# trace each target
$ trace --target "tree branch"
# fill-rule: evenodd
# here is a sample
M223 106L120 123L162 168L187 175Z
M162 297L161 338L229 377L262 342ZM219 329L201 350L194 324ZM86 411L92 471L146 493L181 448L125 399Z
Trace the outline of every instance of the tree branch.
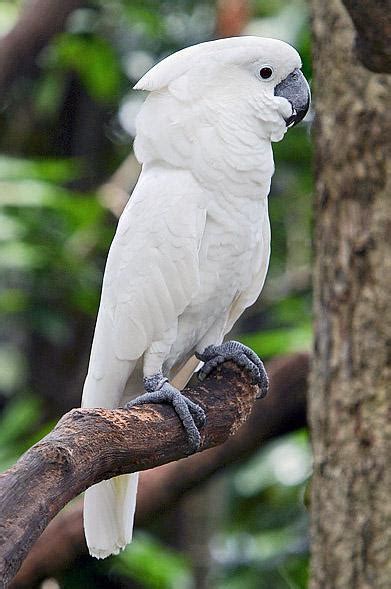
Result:
M0 587L7 587L32 545L53 517L71 500L93 484L118 475L149 469L189 455L189 447L182 427L172 408L158 405L146 405L131 410L75 409L66 414L59 422L52 432L26 452L14 466L0 476L0 502L1 508L0 541ZM249 415L259 388L250 384L249 375L231 363L227 363L204 382L185 389L185 394L205 409L209 420L202 430L201 451L220 444L236 431L239 426Z
M46 46L55 35L64 30L67 19L74 10L86 4L85 0L30 0L26 4L19 19L11 31L0 40L0 96L4 96L18 77L29 72L34 68L36 59L41 50Z
M255 404L250 417L235 435L220 446L179 461L164 465L141 474L136 514L136 525L142 524L176 504L183 495L226 467L244 459L255 451L267 440L294 430L306 424L306 396L309 361L308 354L303 353L273 360L268 366L270 381L270 393L262 402ZM57 573L70 565L76 557L86 552L86 548L82 523L82 501L65 510L54 519L32 548L10 588L15 589L30 589L38 582Z
M370 70L377 73L391 73L391 0L378 0L375 2L372 0L342 0L353 22L356 32L356 46L357 56L364 66Z

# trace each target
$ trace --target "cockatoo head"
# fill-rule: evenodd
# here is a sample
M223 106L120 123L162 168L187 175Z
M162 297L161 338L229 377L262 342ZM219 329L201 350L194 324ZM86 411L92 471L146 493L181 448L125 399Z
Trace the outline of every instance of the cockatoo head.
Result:
M308 84L301 71L301 59L296 50L285 42L275 39L248 36L223 39L204 43L189 47L171 55L156 65L136 84L135 88L159 93L167 91L182 103L192 103L200 101L211 105L217 112L217 108L230 111L237 117L246 116L250 112L263 122L264 133L273 140L280 140L287 128L296 124L304 118L310 103L310 92Z

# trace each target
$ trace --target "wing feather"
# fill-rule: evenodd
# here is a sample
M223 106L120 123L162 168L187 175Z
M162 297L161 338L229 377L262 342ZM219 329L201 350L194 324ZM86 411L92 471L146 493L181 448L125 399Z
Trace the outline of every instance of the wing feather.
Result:
M254 266L256 269L251 282L248 288L242 292L240 292L233 302L228 315L224 332L225 335L230 331L237 320L242 315L246 308L250 307L257 299L261 292L265 281L269 263L270 253L270 226L267 213L263 221L261 235L262 238L258 250L258 258Z
M203 192L189 172L177 170L173 171L155 167L142 173L137 186L121 218L108 258L103 286L100 310L97 324L103 328L95 333L95 339L105 340L106 349L110 346L118 359L131 361L139 359L151 343L158 340L177 320L199 288L199 268L198 253L206 216L203 200Z

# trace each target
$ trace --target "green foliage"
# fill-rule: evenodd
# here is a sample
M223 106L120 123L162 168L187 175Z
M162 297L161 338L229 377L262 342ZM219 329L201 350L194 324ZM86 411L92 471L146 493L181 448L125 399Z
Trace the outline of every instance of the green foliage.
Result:
M62 34L57 40L53 48L53 65L76 72L89 93L98 100L105 101L113 101L118 97L121 81L121 70L113 47L103 38L93 35Z
M2 182L8 182L26 180L30 180L43 181L55 183L62 183L77 179L80 174L80 162L75 160L52 158L30 159L24 159L0 155L0 178ZM2 191L0 204L5 204L3 201L5 191ZM23 204L18 199L15 204Z
M62 179L72 180L76 177L78 166L72 161L65 160L42 162L2 158L0 162L0 203L3 208L0 217L0 225L5 231L6 239L0 242L0 265L3 269L23 271L31 288L15 295L16 306L10 302L10 293L18 292L16 288L7 289L0 294L0 310L6 311L11 303L11 312L33 307L36 303L40 308L39 297L50 294L57 302L61 301L72 309L78 307L83 311L94 313L97 305L100 271L94 259L99 251L106 251L113 230L106 225L106 213L94 195L79 194L53 182Z
M308 322L301 325L285 329L283 328L271 330L266 330L252 334L241 334L239 338L241 342L250 347L260 356L267 359L279 355L300 351L304 349L308 349L312 340L312 331L310 323Z
M23 394L18 397L11 400L7 405L5 410L0 415L0 472L11 466L24 452L48 433L54 424L50 422L42 424L41 420L42 404L41 400L36 396L29 394Z
M165 547L150 536L144 533L137 533L132 544L116 558L113 558L109 567L112 572L130 577L138 581L147 589L175 589L179 587L182 589L190 588L192 585L189 565L187 564L186 559L175 552Z
M303 502L303 495L306 481L310 471L310 454L306 432L299 432L270 443L244 465L239 467L231 480L229 505L226 517L226 529L217 535L214 550L223 564L213 585L217 589L232 589L242 587L250 589L268 588L281 589L302 588L306 586L307 576L307 541L306 532L307 517Z
M3 0L0 12L0 33L2 34L11 28L17 19L18 15L18 7L15 1Z
M138 23L138 25L146 36L150 37L151 39L155 39L159 42L166 34L166 30L160 12L160 2L150 2L141 1L137 2L124 2L124 11L130 23Z

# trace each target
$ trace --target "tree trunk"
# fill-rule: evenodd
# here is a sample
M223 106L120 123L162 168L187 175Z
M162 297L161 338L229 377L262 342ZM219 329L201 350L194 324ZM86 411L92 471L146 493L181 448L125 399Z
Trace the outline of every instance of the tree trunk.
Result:
M314 456L314 473L312 487L312 589L387 589L391 582L391 448L390 403L386 396L390 381L389 349L391 330L390 280L391 258L389 246L391 231L390 167L387 152L390 135L390 78L369 72L358 63L353 52L354 29L340 0L312 0L313 20L316 110L316 162L317 192L315 210L315 346L310 399L310 418Z

